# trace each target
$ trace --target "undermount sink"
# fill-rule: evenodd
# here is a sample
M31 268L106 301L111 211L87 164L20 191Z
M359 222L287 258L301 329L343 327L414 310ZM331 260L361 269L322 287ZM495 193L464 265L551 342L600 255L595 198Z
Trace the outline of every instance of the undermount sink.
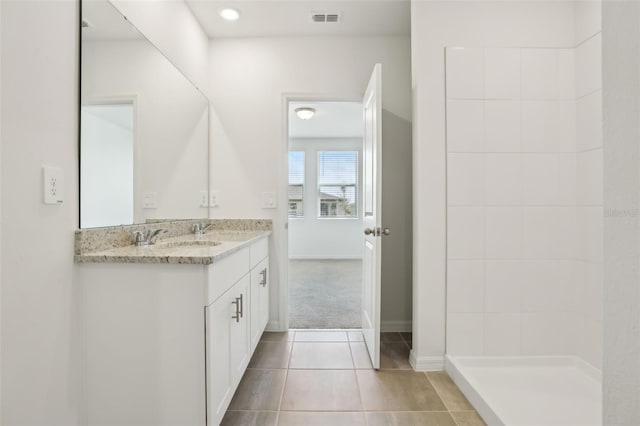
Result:
M199 240L192 240L190 241L174 241L162 243L157 243L155 247L162 248L185 247L212 247L217 246L223 243L215 241Z

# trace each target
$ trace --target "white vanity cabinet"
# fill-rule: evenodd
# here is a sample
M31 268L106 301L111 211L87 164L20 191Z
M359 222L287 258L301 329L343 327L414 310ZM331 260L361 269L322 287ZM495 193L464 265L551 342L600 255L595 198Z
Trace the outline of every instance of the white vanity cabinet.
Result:
M184 425L219 426L268 320L268 272L259 273L268 267L268 238L264 237L213 261L212 265L119 263L82 263L78 265L79 279L83 286L87 380L86 387L87 416L89 425ZM264 274L265 284L261 284Z

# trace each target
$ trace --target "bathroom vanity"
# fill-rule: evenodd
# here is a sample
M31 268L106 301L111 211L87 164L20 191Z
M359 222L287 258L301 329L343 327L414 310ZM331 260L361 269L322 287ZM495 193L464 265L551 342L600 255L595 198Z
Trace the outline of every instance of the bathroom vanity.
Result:
M225 223L214 223L215 229L199 237L189 233L190 221L179 221L168 224L162 223L77 231L76 240L76 259L80 283L83 287L86 358L86 400L89 425L219 425L269 319L269 245L270 225L245 230L225 229ZM155 244L145 247L136 247L129 242L131 233L144 227L169 229Z

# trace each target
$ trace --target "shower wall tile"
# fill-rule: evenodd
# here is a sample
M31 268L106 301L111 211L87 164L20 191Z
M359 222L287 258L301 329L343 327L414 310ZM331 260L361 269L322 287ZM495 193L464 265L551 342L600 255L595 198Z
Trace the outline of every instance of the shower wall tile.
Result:
M518 355L521 354L521 314L485 313L484 332L484 354L491 356Z
M523 246L523 211L521 207L487 207L485 211L486 213L486 259L518 259L522 258Z
M577 169L576 173L577 177L577 205L602 205L603 201L603 152L601 148L579 153L577 153Z
M484 259L485 253L485 207L448 207L448 228L447 232L448 242L447 246L449 259Z
M490 260L486 261L485 304L485 312L496 313L521 313L522 281L522 262L510 260Z
M558 101L522 101L522 151L535 153L552 152L575 152L576 140L575 128L576 116L575 101Z
M522 353L529 355L564 355L574 353L576 340L572 330L572 325L576 324L575 316L571 314L557 313L546 313L538 313L522 314Z
M466 206L477 205L484 205L485 199L485 173L484 154L472 154L452 153L448 155L447 175L448 201L449 205L462 205Z
M484 312L484 296L485 266L484 261L478 260L459 260L448 262L447 276L448 290L448 306L449 312L456 313L461 313Z
M521 56L520 49L512 48L493 48L485 50L485 95L487 99L519 99L521 95Z
M524 261L522 272L522 313L549 312L560 312L567 313L576 311L575 300L576 295L575 266L573 261L559 260L555 261Z
M479 100L475 101L463 100L449 100L447 103L447 148L448 152L485 152L484 131L485 124L484 119L484 101Z
M595 321L602 321L603 317L603 264L601 263L584 262L583 267L585 272L583 284L581 292L583 296L582 309L582 313L588 318Z
M523 255L525 259L574 259L576 255L576 207L524 207L523 226L524 230L523 241Z
M519 154L485 154L485 166L486 190L485 199L487 205L522 205L523 200L522 193L522 156Z
M502 100L502 101L490 100L485 102L485 144L486 152L494 152L498 153L503 152L517 153L521 151L521 105L519 101Z
M475 355L483 353L484 341L484 314L480 313L449 313L447 316L447 353L454 355Z
M577 253L578 258L590 262L603 262L603 235L604 229L603 208L600 206L594 206L592 207L577 207L577 214L578 242L579 249Z
M478 48L447 48L446 53L446 87L448 99L484 99L484 49Z
M602 90L596 90L596 91L577 100L576 107L576 115L577 119L576 130L576 143L578 152L602 147Z
M579 324L578 331L577 354L584 360L593 366L602 370L603 343L602 341L603 331L603 322L600 320L594 320L588 317L582 316L578 317Z
M601 67L602 59L601 55L602 41L601 33L594 36L577 47L576 52L576 96L580 98L597 90L602 88L602 71Z
M557 99L558 91L558 71L557 49L522 49L521 53L522 63L522 98L529 100L552 99Z
M553 206L558 205L575 205L576 199L576 154L533 154L523 156L523 182L524 204L529 205Z
M576 97L575 76L575 49L558 49L558 99L575 101Z

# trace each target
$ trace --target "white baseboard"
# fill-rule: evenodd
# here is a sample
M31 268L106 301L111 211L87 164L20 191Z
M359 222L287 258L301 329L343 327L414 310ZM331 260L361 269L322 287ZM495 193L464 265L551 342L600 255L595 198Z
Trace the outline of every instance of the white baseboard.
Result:
M290 255L288 260L362 260L362 256L337 256L333 255L327 256L294 256Z
M444 370L445 364L445 360L444 356L436 356L416 357L415 352L412 350L410 353L410 357L409 361L411 365L415 371L440 371Z
M412 322L410 321L386 320L382 320L381 323L381 332L412 332Z

